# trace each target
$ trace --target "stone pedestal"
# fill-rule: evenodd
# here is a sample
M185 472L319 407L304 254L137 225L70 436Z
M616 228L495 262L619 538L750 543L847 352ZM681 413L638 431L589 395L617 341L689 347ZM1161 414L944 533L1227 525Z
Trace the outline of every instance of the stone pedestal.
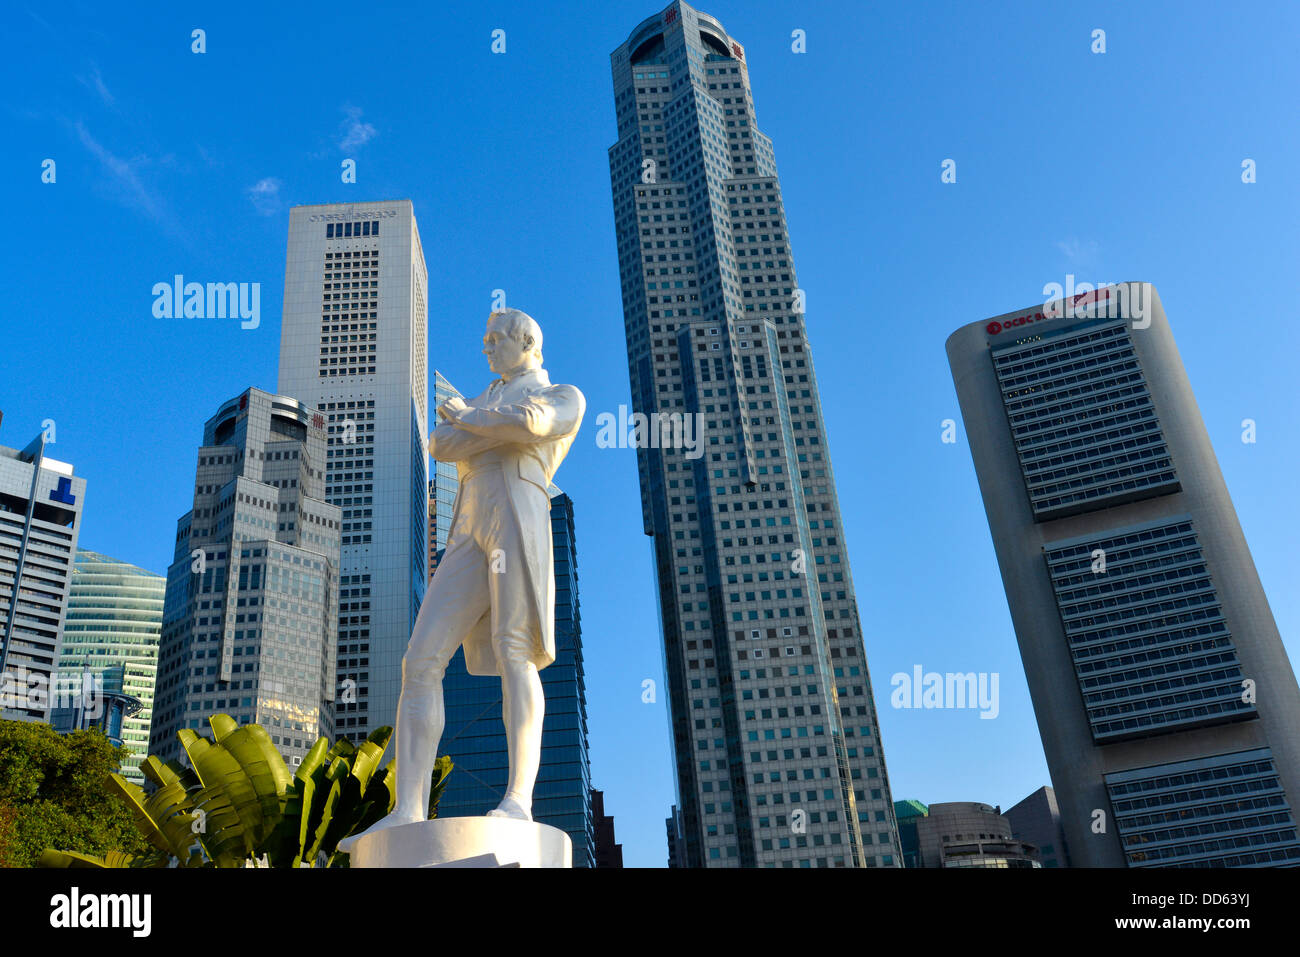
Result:
M488 867L568 868L572 866L572 845L568 834L556 828L535 822L485 816L440 818L386 829L356 840L350 854L350 866L371 868Z

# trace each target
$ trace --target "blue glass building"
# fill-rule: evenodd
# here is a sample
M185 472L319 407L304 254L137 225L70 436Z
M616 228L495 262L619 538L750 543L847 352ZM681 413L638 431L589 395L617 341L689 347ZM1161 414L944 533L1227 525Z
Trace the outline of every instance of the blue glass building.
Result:
M556 661L540 672L546 699L541 766L534 793L533 819L566 831L572 839L574 867L595 867L595 843L592 805L573 504L569 496L552 485L551 516L554 548ZM447 724L438 753L450 756L456 765L437 809L440 817L479 816L496 806L504 795L509 767L502 715L501 682L496 676L473 676L467 673L463 650L456 651L443 682ZM447 545L453 501L458 487L455 466L435 462L429 502L431 570ZM458 392L435 371L435 407Z
M92 728L98 728L116 748L126 746L125 725L142 710L143 701L125 691L128 678L126 664L120 664L92 672L87 666L78 677L79 683L76 689L64 692L58 703L51 708L50 724L60 735ZM122 775L138 784L144 780L138 769L142 756L134 755L134 764L130 767L125 760L121 769Z
M82 688L86 674L92 674L111 691L114 671L121 670L115 690L137 702L135 706L110 719L121 721L119 730L106 736L119 739L132 752L122 763L122 776L142 787L146 780L138 768L148 752L166 582L166 577L84 548L77 548L70 587L63 642L59 659L59 688L70 691Z

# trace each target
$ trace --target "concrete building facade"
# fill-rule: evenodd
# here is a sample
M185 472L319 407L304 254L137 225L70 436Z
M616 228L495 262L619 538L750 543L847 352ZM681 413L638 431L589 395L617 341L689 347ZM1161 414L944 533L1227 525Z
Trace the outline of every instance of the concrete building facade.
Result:
M1300 863L1293 803L1300 791L1300 693L1156 290L1148 283L1122 283L1064 301L1031 307L964 326L947 339L947 352L1072 862L1076 866L1267 866Z
M1038 850L1038 857L1045 869L1071 867L1068 850L1068 845L1061 822L1061 816L1053 788L1044 785L1004 813L1012 828L1012 835L1017 839L1034 845Z
M959 868L1026 869L1042 867L1037 858L1037 847L1014 838L1010 821L1000 813L1000 808L977 802L950 802L929 805L925 812L900 820L900 827L915 828L918 866L925 868Z

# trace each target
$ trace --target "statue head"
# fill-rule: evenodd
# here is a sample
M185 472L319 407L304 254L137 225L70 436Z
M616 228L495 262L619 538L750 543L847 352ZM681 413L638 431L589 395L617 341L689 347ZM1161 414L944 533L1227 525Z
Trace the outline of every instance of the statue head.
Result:
M542 335L539 325L531 316L517 309L503 309L490 314L485 335L483 352L487 356L490 368L499 375L513 375L523 371L538 368L542 365Z

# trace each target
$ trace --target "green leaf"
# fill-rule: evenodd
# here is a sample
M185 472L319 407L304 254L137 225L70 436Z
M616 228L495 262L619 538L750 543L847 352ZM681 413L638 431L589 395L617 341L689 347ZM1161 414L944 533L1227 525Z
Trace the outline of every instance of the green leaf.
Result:
M113 774L108 777L109 790L115 790L126 803L133 813L137 826L145 837L153 846L166 853L174 853L174 845L169 841L168 836L153 818L146 806L147 797L142 789L117 774Z
M92 868L103 869L110 866L103 858L76 852L47 849L41 853L36 866L43 868Z
M328 789L322 810L320 821L315 832L313 841L304 857L305 861L315 861L318 854L324 847L326 839L334 825L334 812L338 807L344 784L350 775L350 769L344 757L338 757L331 764L325 775L325 779L328 784ZM334 838L333 844L336 845L341 836ZM326 853L333 853L332 845Z
M436 759L434 768L430 793L430 803L427 816L431 819L436 817L438 803L447 785L449 776L454 766L451 756L444 755Z
M271 833L283 812L287 789L293 779L284 761L265 730L260 725L250 724L226 730L218 740L218 744L232 755L251 782L261 808L262 824L253 837L258 846Z
M314 775L321 766L329 747L327 739L321 736L301 762L286 792L282 816L274 832L264 845L264 850L268 855L272 867L296 867L303 857L308 834L315 787Z

